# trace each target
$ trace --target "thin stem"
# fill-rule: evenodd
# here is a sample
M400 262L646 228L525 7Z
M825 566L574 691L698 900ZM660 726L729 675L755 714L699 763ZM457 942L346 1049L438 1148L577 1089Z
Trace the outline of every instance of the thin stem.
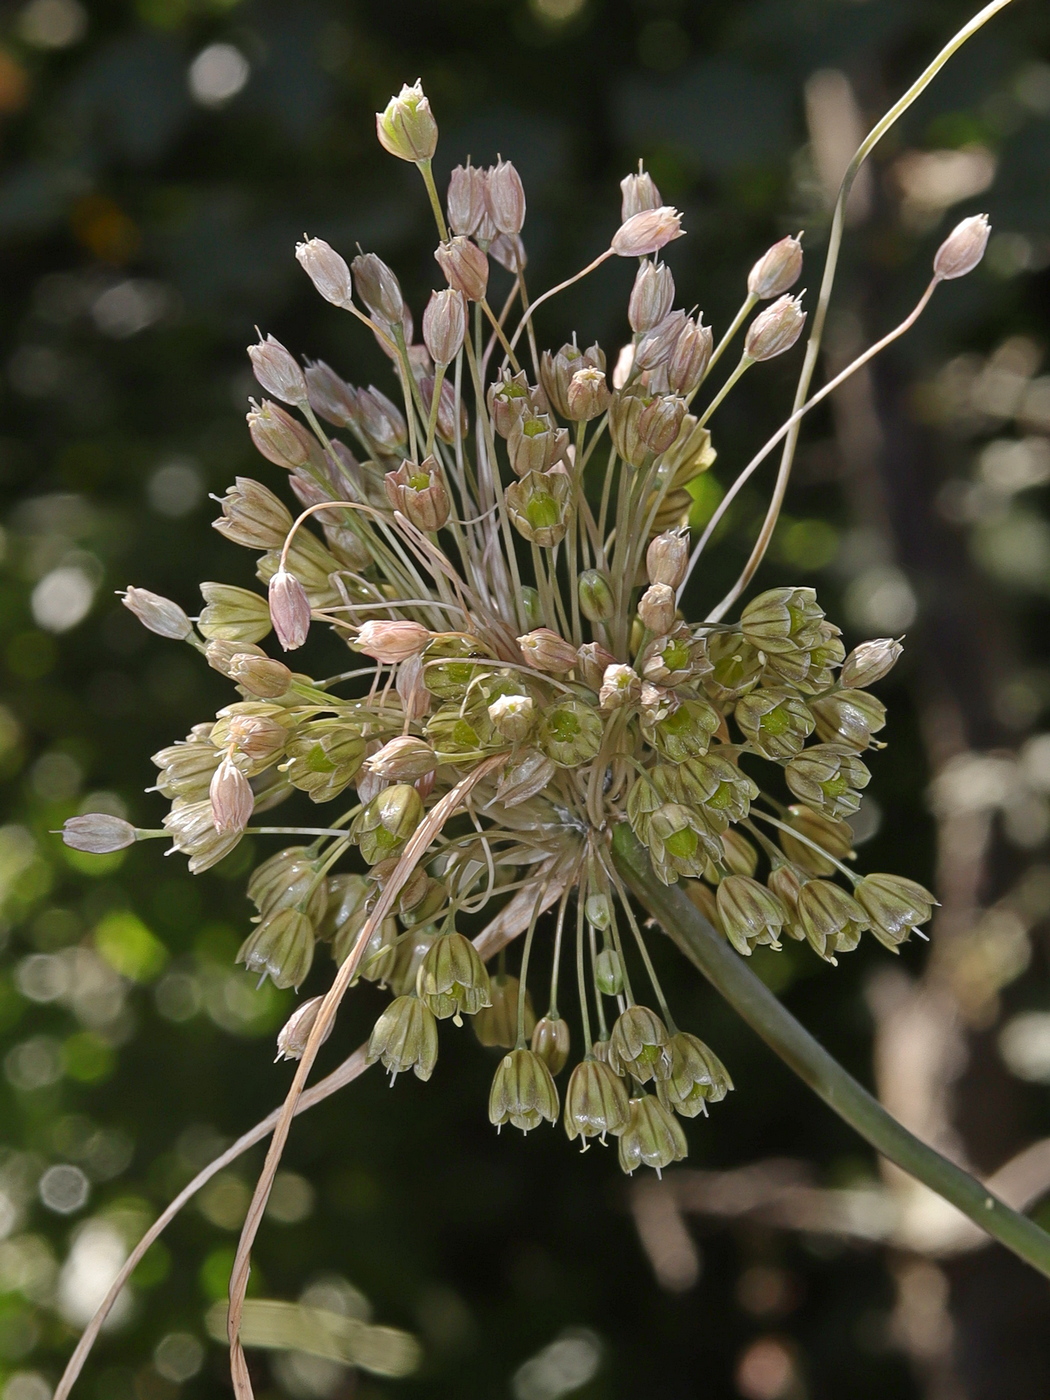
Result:
M551 288L540 296L527 307L510 341L511 349L516 346L522 332L530 322L535 310L554 295L566 289L588 275L615 254L611 246L576 274Z
M524 1032L525 1020L525 1003L527 992L527 974L535 931L540 913L544 890L540 888L535 901L524 943L519 982L517 1014L517 1035L516 1048L522 1049L527 1046Z
M646 853L625 822L617 828L613 843L614 857L621 874L648 913L657 919L670 938L740 1015L809 1087L881 1154L948 1201L982 1229L1044 1275L1050 1278L1050 1235L991 1194L985 1186L906 1130L804 1029L710 925L678 886L664 887L653 875Z
M753 294L749 293L730 325L713 352L701 380L701 385L708 376L759 299Z
M831 863L857 887L862 879L852 871L823 847L792 826L752 806L751 811L752 816L766 822L783 831L801 843L809 847Z
M755 362L752 358L745 354L719 391L698 420L698 426L704 426L748 368Z
M440 238L443 243L449 241L449 233L432 173L432 163L430 158L417 162L417 166L423 179L429 198Z
M559 908L556 925L549 1002L549 1015L551 1019L558 1019L557 1002L561 952L565 918L569 896L572 886L568 885L564 893Z
M582 899L578 899L576 952L577 978L585 1048L585 1053L588 1057L593 1053L585 971L584 950L584 905Z
M428 457L432 454L442 390L447 369L447 365L438 365L436 368L432 394L432 402L427 427L425 450L424 457ZM458 413L458 402L456 408Z

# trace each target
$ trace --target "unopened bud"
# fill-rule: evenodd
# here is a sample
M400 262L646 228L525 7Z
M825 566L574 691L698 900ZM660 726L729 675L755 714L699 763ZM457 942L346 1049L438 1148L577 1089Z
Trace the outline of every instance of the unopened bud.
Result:
M271 622L267 601L253 591L206 580L198 586L206 604L198 619L198 627L202 635L210 640L256 643L271 631Z
M446 366L454 360L462 346L466 330L467 314L463 293L451 288L433 292L423 316L422 332L425 345L437 366Z
M901 643L893 639L885 638L863 642L848 656L842 666L841 683L848 688L862 689L871 686L886 676L896 663L903 651Z
M637 421L637 433L640 444L651 453L658 455L668 450L676 441L685 413L685 403L682 398L672 395L658 395L640 411Z
M305 643L309 630L311 618L310 602L303 586L296 577L283 568L279 568L270 579L268 591L270 617L279 641L285 651L298 649Z
M527 738L533 727L535 718L534 711L534 703L531 697L524 695L504 695L499 697L488 706L488 715L500 736L512 743L519 743Z
M592 690L596 692L600 691L607 668L615 662L615 657L598 642L590 642L579 647L577 653L577 674L579 679Z
M950 280L966 275L976 267L983 257L990 234L990 226L986 214L979 214L963 220L953 230L937 251L933 264L934 275L940 280Z
M384 149L400 159L417 163L432 159L436 148L438 129L427 99L418 80L413 86L404 85L398 95L392 98L383 112L376 114L377 136Z
M345 309L350 309L352 305L352 284L350 270L345 260L326 241L316 238L311 238L296 245L296 257L321 296L332 304Z
M550 629L541 627L517 638L524 660L533 668L553 674L565 674L576 666L577 648Z
M486 172L485 194L486 206L492 222L501 234L514 235L519 234L525 221L526 203L525 194L519 174L511 162L501 160Z
M488 278L488 260L485 253L466 237L456 235L448 242L440 245L434 255L450 287L460 292L470 301L479 302L485 298Z
M622 195L621 220L624 224L633 216L644 211L655 210L661 207L663 202L659 191L650 175L639 166L639 172L626 176L620 183Z
M431 640L430 630L415 622L395 620L387 621L367 621L360 628L354 645L356 649L384 664L395 664L419 655Z
M156 634L174 640L183 640L190 636L193 630L192 624L187 614L176 603L144 589L129 586L120 596L124 605L132 612L147 629Z
M615 663L605 668L599 694L599 702L603 711L610 711L638 701L641 693L641 679L632 668L624 664Z
M688 319L682 310L672 311L642 336L635 350L634 366L639 370L652 370L667 362Z
M63 843L72 849L93 854L104 854L123 849L135 843L137 839L136 830L130 823L121 818L105 813L91 813L66 819L61 832Z
M209 792L215 828L221 834L242 833L251 817L254 805L254 796L249 782L229 756L222 759L211 781Z
M651 583L666 585L673 589L679 588L684 581L689 558L689 546L687 534L677 531L669 531L657 535L648 546L646 557L647 574Z
M229 662L226 673L232 680L253 695L265 699L276 699L286 694L292 679L292 671L279 660L242 653L234 656Z
M389 266L375 254L368 253L355 256L351 265L359 296L374 318L390 329L402 325L406 313L404 300L397 277Z
M609 582L599 570L589 569L580 573L578 580L578 593L581 612L588 621L596 623L610 621L616 608Z
M224 514L212 525L224 538L248 548L266 550L281 548L292 523L292 518L286 507L268 488L250 478L238 477L220 502Z
M536 1022L531 1039L531 1048L546 1064L552 1075L559 1074L567 1062L571 1045L570 1031L567 1021L563 1017L545 1016Z
M801 334L807 315L801 309L801 296L793 298L784 294L757 316L748 329L745 341L745 355L752 360L763 361L771 359L791 349Z
M423 739L407 735L392 739L374 754L365 760L365 765L372 773L397 782L412 782L433 773L437 765L437 760L433 749Z
M591 421L606 411L610 402L611 395L603 370L593 367L587 367L576 371L570 380L566 392L567 416L574 421L581 422Z
M688 395L698 387L706 372L712 354L713 342L712 329L698 320L687 319L666 362L665 369L668 387L672 393Z
M654 209L643 210L626 219L614 235L610 246L616 255L626 257L639 257L653 254L670 242L682 236L685 232L681 227L681 216L678 211L667 205Z
M638 615L649 631L659 636L663 636L669 632L674 623L676 610L675 589L664 584L658 583L650 585L638 602Z
M753 266L748 278L748 291L752 296L765 300L780 296L794 286L800 276L803 260L800 236L788 236L774 244Z
M602 995L617 996L622 992L624 983L622 962L617 951L612 948L604 948L595 961L595 983Z
M318 1015L324 997L319 995L309 999L296 1008L277 1035L277 1053L276 1060L301 1060ZM329 1019L320 1043L325 1044L335 1026L335 1016Z
M269 333L265 339L247 348L256 379L264 390L283 402L298 406L306 405L309 396L305 376L299 364L286 348Z
M469 236L475 233L486 211L485 187L486 177L484 170L469 165L465 167L459 165L452 170L447 195L448 222L454 235Z
M250 435L258 451L269 461L288 470L292 470L309 462L316 443L311 433L276 404L264 399L261 406L253 404L247 416Z
M639 266L628 304L628 322L635 333L647 332L664 320L670 312L673 305L675 286L671 271L665 264L644 261Z

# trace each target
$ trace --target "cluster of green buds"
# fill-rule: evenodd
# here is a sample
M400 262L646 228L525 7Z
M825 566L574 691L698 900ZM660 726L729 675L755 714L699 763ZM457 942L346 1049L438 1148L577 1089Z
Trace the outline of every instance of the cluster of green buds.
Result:
M741 311L720 337L695 313L675 308L675 283L662 251L685 233L644 169L623 179L620 224L607 249L570 283L617 256L637 262L620 347L539 349L532 312L569 282L536 297L526 287L525 190L511 162L455 168L443 200L431 171L438 126L420 84L404 88L376 118L383 148L419 169L438 226L435 265L443 279L417 322L392 268L370 251L348 261L322 239L305 239L295 256L324 300L364 325L392 364L390 391L352 385L321 361L300 360L270 334L248 349L264 397L248 411L248 431L266 464L286 476L294 511L265 483L239 476L223 498L215 529L256 556L259 591L204 581L198 616L142 588L128 588L123 602L151 632L193 648L235 688L237 699L153 758L171 811L153 831L102 813L72 818L63 833L69 846L101 853L167 834L196 874L220 863L246 835L296 837L255 869L246 892L256 912L239 961L283 989L319 979L318 945L328 945L341 990L363 977L391 992L366 1048L369 1061L429 1080L438 1061L439 1021L471 1019L480 1045L501 1050L488 1104L491 1123L529 1130L560 1117L570 1140L616 1139L623 1170L666 1167L687 1153L682 1121L704 1113L733 1087L718 1057L691 1032L678 1029L612 855L611 833L626 821L647 850L657 880L684 884L692 900L741 956L795 939L832 964L867 932L892 951L929 919L935 900L919 883L892 874L856 875L851 827L887 715L871 691L902 653L894 639L865 642L849 655L810 587L774 587L749 600L734 623L722 618L749 578L701 623L687 620L682 598L707 541L690 538L691 487L716 462L709 421L744 372L792 349L803 330L801 236L782 238L753 265ZM987 221L966 219L937 252L932 286L970 271L985 248ZM347 669L322 677L297 668L318 626L346 645ZM320 1005L311 995L280 1034L279 1054L301 1057ZM738 333L741 357L713 393L706 387ZM568 1001L577 1027L558 1008L563 963L576 984ZM553 952L536 987L534 942L549 935ZM290 813L277 827L265 815L286 802Z

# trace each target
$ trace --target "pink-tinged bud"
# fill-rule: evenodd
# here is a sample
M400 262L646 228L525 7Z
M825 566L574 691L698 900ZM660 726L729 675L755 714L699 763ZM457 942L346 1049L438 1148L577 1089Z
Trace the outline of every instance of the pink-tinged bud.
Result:
M647 629L658 636L662 636L670 632L675 620L676 608L675 589L665 584L653 583L644 593L638 603L638 614Z
M637 422L638 439L642 446L655 455L659 455L672 446L678 435L685 413L685 401L678 397L657 395L639 414Z
M606 411L610 402L611 394L603 371L595 367L589 366L575 372L569 382L566 392L566 402L569 418L578 422L590 421Z
M583 644L577 651L577 674L584 684L596 692L600 690L605 672L615 661L615 656L597 642Z
M634 364L638 370L652 370L668 360L688 320L686 315L682 310L670 312L667 316L643 335L636 346Z
M308 402L308 391L305 376L297 361L284 346L271 335L267 335L265 339L247 349L256 379L264 390L283 402L301 407Z
M278 1034L276 1060L300 1060L317 1019L318 1013L324 1000L323 994L309 999L296 1008ZM336 1024L334 1015L326 1027L320 1043L325 1044Z
M553 674L563 674L573 669L577 663L577 648L550 629L542 627L517 638L525 662L535 669Z
M616 255L626 257L640 257L653 254L685 233L681 226L681 215L672 207L662 206L655 209L643 210L627 219L616 232L610 246Z
M312 238L296 245L296 258L309 276L315 288L324 299L343 309L349 309L352 305L352 284L350 270L345 260L324 240Z
M375 254L368 253L355 256L351 265L359 296L375 320L390 329L403 324L406 313L405 303L397 277L389 266ZM405 340L412 339L410 333Z
M367 438L381 451L389 455L396 455L407 445L408 431L404 417L395 404L373 385L357 394L358 425Z
M193 630L192 624L187 614L176 603L144 589L129 586L120 596L124 605L132 612L147 629L156 634L172 640L183 640L190 636Z
M848 688L866 688L884 678L895 665L903 651L901 643L893 639L883 638L862 643L850 653L844 661L840 677L842 685Z
M390 100L384 112L376 114L377 136L382 146L391 154L401 159L417 163L431 159L436 149L438 130L427 99L418 80L413 86L404 85L398 95Z
M641 679L632 668L623 664L615 663L606 667L603 676L599 693L599 703L602 710L609 711L637 702L641 693Z
M752 296L765 300L780 296L794 286L801 273L803 260L800 236L788 236L774 244L753 266L748 278L748 291Z
M287 692L292 680L292 673L289 668L276 659L248 654L238 654L233 657L227 667L227 676L252 695L265 699L279 698Z
M66 819L61 832L63 843L72 849L93 854L107 854L130 846L137 840L136 829L128 822L118 817L105 813L91 813Z
M387 497L393 509L401 511L419 530L432 532L444 527L450 513L450 500L442 478L441 470L433 456L428 458L419 466L406 460L395 472L387 473L384 482Z
M806 313L801 310L801 297L783 295L756 317L748 329L745 342L745 354L753 361L764 361L774 358L792 348L799 338L805 323Z
M436 769L438 761L433 748L421 738L406 735L394 738L365 760L365 766L374 774L394 782L411 782L430 775Z
M311 619L310 603L304 587L297 578L282 567L270 579L268 592L270 617L282 649L288 651L300 648L304 643L308 635Z
M650 330L664 320L671 311L675 293L674 281L670 270L665 264L644 261L639 266L628 304L628 320L633 332L642 333Z
M310 406L316 414L338 427L350 428L357 412L357 391L342 379L325 362L307 363L305 374L307 382Z
M277 405L265 399L261 406L254 404L246 417L253 444L267 460L289 471L310 461L316 443L311 433Z
M226 718L221 716L212 732L212 742L221 747L229 744L237 755L246 759L253 769L257 765L264 765L273 760L286 746L288 739L288 731L284 726L266 715L235 713Z
M450 287L460 292L470 301L479 302L485 298L488 278L488 261L484 252L464 236L455 236L449 242L440 245L434 255Z
M688 395L698 387L707 369L713 349L713 336L711 328L702 324L699 318L686 320L667 360L665 366L668 387L672 393Z
M940 280L951 280L966 275L976 267L983 257L990 234L990 226L986 214L979 214L963 220L953 230L937 251L933 265L934 274Z
M448 222L454 235L469 236L475 233L486 211L486 200L485 196L486 176L484 170L469 165L457 166L451 172L446 202L447 206Z
M455 359L463 344L467 322L467 312L465 300L461 292L451 288L433 292L423 315L422 332L425 345L436 366L447 366Z
M211 781L209 792L215 830L221 834L239 834L243 832L251 817L254 805L254 796L249 782L229 756L222 758Z
M409 658L398 666L395 686L402 705L405 718L409 720L420 720L429 712L431 701L431 696L424 683L424 670L421 657L417 655Z
M486 206L491 219L500 234L515 235L520 232L525 220L526 206L525 192L518 172L512 163L501 159L486 172L485 195Z
M687 533L670 531L656 536L648 546L646 557L647 574L651 583L665 585L676 590L684 582L689 556L689 545Z
M640 212L658 209L663 203L660 193L651 176L639 166L638 173L626 176L620 183L622 195L622 208L621 219L623 224Z
M500 234L490 242L487 250L490 257L505 269L513 274L523 271L527 264L527 257L521 237L515 234Z
M385 664L396 664L420 654L429 643L432 635L428 629L413 621L389 620L372 620L364 623L360 628L354 645L355 649Z

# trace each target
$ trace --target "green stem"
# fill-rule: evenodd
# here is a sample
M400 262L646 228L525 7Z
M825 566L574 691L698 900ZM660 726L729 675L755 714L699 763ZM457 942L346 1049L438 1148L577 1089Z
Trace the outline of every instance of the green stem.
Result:
M616 829L613 842L614 857L623 878L648 913L657 919L670 938L741 1016L809 1087L881 1154L955 1206L974 1223L1044 1275L1050 1278L1050 1234L994 1197L980 1182L924 1143L902 1126L804 1029L710 925L678 886L664 887L655 879L644 849L625 822Z

